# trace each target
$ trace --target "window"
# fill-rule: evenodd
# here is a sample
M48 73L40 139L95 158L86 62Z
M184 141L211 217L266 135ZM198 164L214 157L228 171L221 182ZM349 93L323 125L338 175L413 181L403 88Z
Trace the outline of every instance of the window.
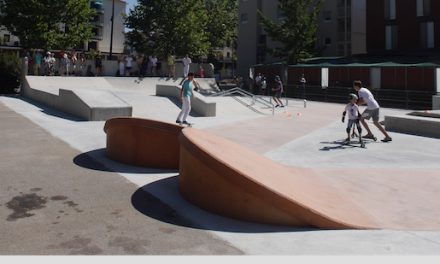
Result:
M227 52L227 56L225 57L230 58L231 57L231 53L229 52Z
M3 42L5 43L9 43L10 41L10 35L8 34L4 34Z
M323 17L324 21L331 21L332 19L332 12L330 11L324 11L323 13Z
M417 14L417 17L428 16L429 16L431 12L430 11L431 1L429 0L417 0L417 6L416 10Z
M324 43L327 47L328 46L331 45L331 41L332 43L331 38L327 38L329 37L325 38Z
M248 14L246 13L242 13L240 17L240 20L242 24L244 24L248 22Z
M421 47L424 48L434 48L434 23L432 22L424 22L420 24L420 37Z
M397 26L395 25L387 25L385 29L385 40L386 50L392 50L397 48Z
M385 19L392 20L396 19L396 0L385 0Z

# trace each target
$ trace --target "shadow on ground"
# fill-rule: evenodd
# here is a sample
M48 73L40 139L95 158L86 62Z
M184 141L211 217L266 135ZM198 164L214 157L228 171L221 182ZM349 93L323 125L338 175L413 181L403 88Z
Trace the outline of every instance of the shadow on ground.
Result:
M148 173L172 173L177 172L174 170L158 169L133 166L128 165L114 161L108 158L105 153L105 148L102 148L86 152L76 156L73 160L74 164L81 167L92 170L112 172L123 173L150 174Z
M263 233L319 231L319 229L311 228L300 228L281 226L276 226L260 224L233 219L214 214L199 208L186 201L180 194L178 187L178 176L174 176L148 184L138 189L131 197L131 201L134 208L144 215L166 223L196 229L227 232L242 233ZM177 210L172 208L153 195L156 192L161 192L161 194L174 200L171 204L176 204ZM196 219L194 222L188 219Z
M325 146L319 149L321 151L344 150L347 149L359 148L363 149L362 148L366 149L368 145L369 144L374 143L374 141L364 140L365 147L361 147L360 142L359 144L358 139L353 139L348 143L344 140L329 141L324 142L320 142L320 144L325 144L331 146Z

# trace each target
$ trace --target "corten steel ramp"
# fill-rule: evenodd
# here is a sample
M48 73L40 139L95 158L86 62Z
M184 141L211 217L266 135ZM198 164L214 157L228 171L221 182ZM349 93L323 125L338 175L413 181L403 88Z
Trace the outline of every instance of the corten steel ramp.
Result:
M109 120L105 123L104 130L107 135L106 153L108 157L119 162L137 166L170 169L178 169L179 165L179 147L178 136L183 128L177 125L151 120L136 118L114 118Z
M329 229L336 229L355 228L360 229L379 228L375 220L346 198L341 198L335 190L315 177L311 170L287 167L274 162L230 141L193 128L185 128L179 138L181 143L180 154L180 168L179 187L182 194L185 198L196 205L209 211L234 218L268 224L298 226L311 226Z

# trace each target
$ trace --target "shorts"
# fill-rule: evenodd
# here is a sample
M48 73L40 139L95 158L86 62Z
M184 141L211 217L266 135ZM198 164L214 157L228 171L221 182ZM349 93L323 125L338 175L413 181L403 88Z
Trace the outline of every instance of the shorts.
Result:
M130 71L132 68L133 67L127 66L126 65L126 70Z
M276 93L275 91L274 97L277 98L281 98L281 95L282 93L278 91Z
M352 125L356 125L358 127L360 126L359 121L359 119L349 119L347 123L347 129L350 129L354 126Z
M367 109L362 113L362 117L367 120L370 120L368 119L372 118L374 122L379 121L379 108L375 108L377 109Z

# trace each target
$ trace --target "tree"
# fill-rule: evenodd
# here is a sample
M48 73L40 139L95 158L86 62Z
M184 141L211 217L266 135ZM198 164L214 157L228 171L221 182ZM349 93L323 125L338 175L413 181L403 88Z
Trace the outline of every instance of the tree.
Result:
M205 29L208 17L203 0L140 0L133 10L132 9L126 19L125 25L129 30L126 34L126 43L133 47L139 52L150 54L155 54L165 58L169 54L174 54L180 56L187 54L197 57L206 54L209 48L208 35Z
M275 22L265 16L259 10L258 12L262 22L262 24L269 37L273 40L278 42L283 46L267 50L275 57L286 59L288 64L295 64L300 60L311 56L311 52L316 39L317 22L316 19L319 12L322 0L280 0L278 5L282 18L280 23Z
M0 0L0 24L4 25L11 33L19 38L21 45L26 48L65 49L72 48L83 43L91 37L92 33L92 27L89 22L95 12L89 7L89 0Z
M209 40L211 48L210 53L213 53L212 49L222 47L227 43L233 43L236 41L238 32L237 28L238 18L238 1L234 0L206 0L206 8L208 11L208 22L206 28L207 33L208 31Z

